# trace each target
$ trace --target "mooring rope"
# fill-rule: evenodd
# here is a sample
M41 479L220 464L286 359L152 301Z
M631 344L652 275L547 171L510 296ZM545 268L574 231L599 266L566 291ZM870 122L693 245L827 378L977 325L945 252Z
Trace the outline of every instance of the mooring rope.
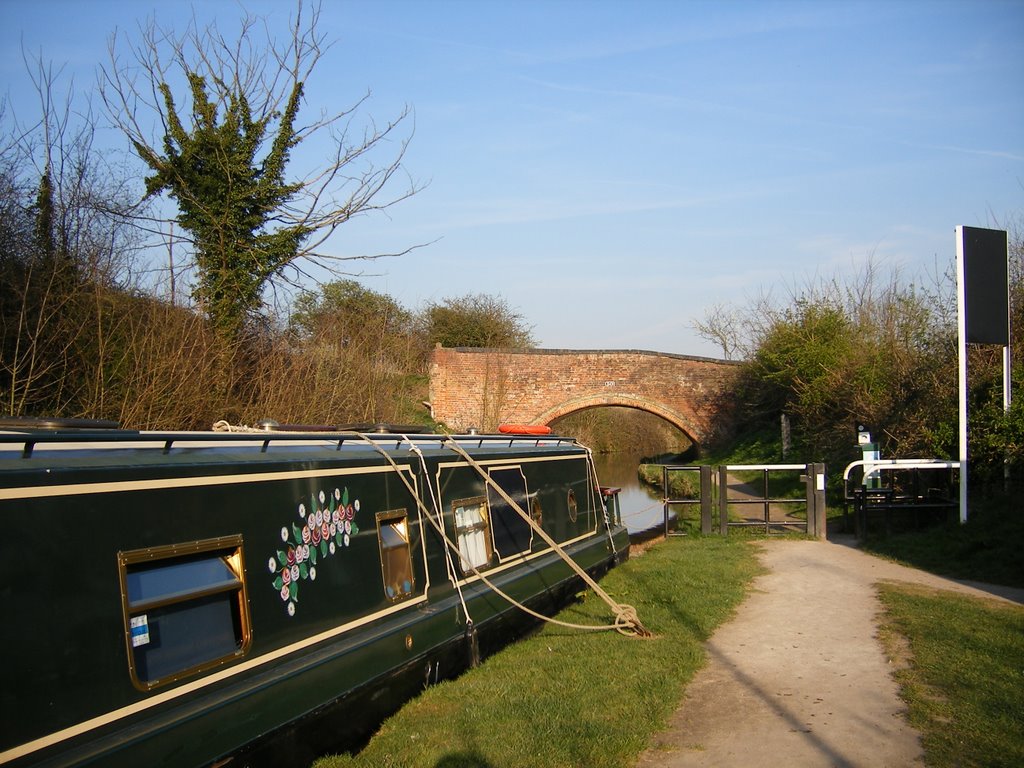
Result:
M649 505L638 510L634 510L627 513L623 513L623 518L628 517L633 518L646 513L656 508L663 507L667 500L663 500L654 502Z
M449 571L452 577L466 621L467 629L471 642L471 666L475 667L479 665L479 653L475 638L475 626L462 590L462 586L456 576L455 566L450 547L445 546L445 556ZM408 443L410 451L419 458L425 485L430 497L434 515L430 515L430 510L426 510L428 520L443 533L443 514L440 501L432 486L425 458L418 446L405 435L402 435L403 441ZM419 505L419 496L413 493ZM412 491L406 482L407 489Z
M615 620L611 625L587 625L568 622L544 615L530 608L502 590L482 572L470 563L464 563L487 586L509 603L537 619L563 627L585 631L601 631L613 629L624 635L650 637L651 633L643 626L633 606L617 602L544 531L490 476L483 467L449 436L441 444L462 457L482 478L487 485L495 489L506 502L612 610ZM385 459L393 468L420 510L436 530L446 545L446 556L468 627L472 627L472 620L456 574L451 553L457 553L462 561L458 545L449 538L443 527L443 516L429 480L425 459L412 440L407 435L399 435L420 458L426 484L439 519L435 520L434 516L389 453L368 436L359 432L346 433L363 440ZM265 430L244 425L233 425L224 419L213 424L213 430L220 432L261 432ZM588 448L588 471L593 473L592 488L597 488L596 469ZM590 502L604 508L596 496ZM614 543L609 529L608 536L614 552Z
M212 424L212 430L216 432L243 433L248 433L265 432L266 430L257 427L253 427L246 425L233 425L226 420L222 419Z
M608 625L587 625L564 621L540 613L530 608L502 590L482 572L470 563L465 563L469 570L487 586L508 603L539 620L567 628L584 631L603 631L613 629L624 635L651 636L638 619L635 609L631 606L616 603L599 587L594 591L614 607L615 623ZM415 501L419 510L423 512L451 552L460 554L458 545L449 538L441 522L435 519L391 455L366 435L355 433L376 450L396 471L399 478ZM570 563L574 570L581 574L588 585L596 586L596 582L561 550L559 546L551 542L556 552ZM511 506L521 515L525 514L514 501ZM480 470L479 464L470 458L470 465ZM469 456L455 444L462 456ZM484 471L485 481L493 483ZM454 441L446 440L444 444L448 447ZM526 517L531 526L535 526L531 518ZM411 443L408 437L402 435L403 440ZM552 541L544 533L545 540ZM457 576L454 580L458 588Z
M641 624L634 606L619 603L604 591L596 581L565 552L563 548L548 535L511 497L500 485L493 480L483 467L452 439L448 438L444 444L460 456L478 472L487 485L493 488L519 515L570 567L612 610L616 620L611 627L623 633L647 637L652 634Z

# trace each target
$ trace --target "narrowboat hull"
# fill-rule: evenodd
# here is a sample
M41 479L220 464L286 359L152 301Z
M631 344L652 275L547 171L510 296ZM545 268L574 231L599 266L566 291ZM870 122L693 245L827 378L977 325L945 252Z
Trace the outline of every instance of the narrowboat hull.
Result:
M600 498L588 452L571 440L555 437L370 436L349 434L67 433L0 433L0 515L7 537L0 569L1 640L7 655L1 692L0 765L306 765L319 754L357 749L387 715L428 684L457 674L470 664L476 647L486 655L534 622L493 588L543 613L556 610L581 587L580 576L535 533L542 529L589 573L600 574L626 555L629 536ZM503 496L529 512L533 527Z

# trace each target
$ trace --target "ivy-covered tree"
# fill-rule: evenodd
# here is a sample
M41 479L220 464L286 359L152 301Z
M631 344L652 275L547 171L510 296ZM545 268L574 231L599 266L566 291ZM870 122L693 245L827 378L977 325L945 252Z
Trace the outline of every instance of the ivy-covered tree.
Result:
M50 170L48 166L41 176L36 196L34 232L35 243L41 254L45 259L52 259L56 251L54 236L54 195L50 177Z
M811 448L818 452L824 427L844 405L844 377L848 372L846 364L851 356L853 333L852 325L841 309L823 302L797 301L794 306L780 312L748 365L759 385L753 389L755 402L759 410L773 414L785 413L797 419L798 433L807 436Z
M256 32L258 19L246 15L237 36L222 36L215 23L201 29L194 22L183 35L162 28L153 20L140 30L140 39L134 44L117 35L111 40L109 64L103 68L100 91L108 113L151 172L146 181L146 197L166 194L177 206L176 220L190 243L195 276L193 298L220 332L235 337L262 310L265 290L281 281L294 282L314 263L335 270L337 260L374 256L338 257L321 249L328 237L353 216L390 206L416 192L413 182L395 196L381 200L380 193L402 167L407 138L389 146L389 156L378 166L372 159L409 115L406 109L395 120L350 136L347 129L366 96L338 114L323 114L306 126L296 122L309 78L326 49L324 38L317 30L320 8L304 9L300 1L286 36L266 26L264 39ZM316 133L328 140L327 156L318 168L292 178L287 175L293 150Z
M220 112L206 78L188 69L191 98L192 125L184 126L168 84L158 84L165 106L168 129L161 155L137 140L132 141L136 151L153 173L146 180L147 197L166 192L179 205L178 223L191 234L197 277L194 298L220 330L234 335L261 306L262 287L294 259L313 230L303 221L269 229L266 225L280 207L288 203L301 185L286 182L284 171L290 151L297 142L295 123L303 84L295 82L283 114L270 113L254 120L246 93L225 94L227 100ZM269 151L260 158L259 153L271 131L271 119L277 118Z

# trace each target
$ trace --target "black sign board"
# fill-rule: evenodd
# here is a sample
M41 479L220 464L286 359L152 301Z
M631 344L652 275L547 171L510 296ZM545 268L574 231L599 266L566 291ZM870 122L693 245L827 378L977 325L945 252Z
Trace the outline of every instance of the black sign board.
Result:
M963 226L962 236L964 284L962 288L964 295L966 343L1009 345L1008 285L1007 248L1008 240L1006 231Z

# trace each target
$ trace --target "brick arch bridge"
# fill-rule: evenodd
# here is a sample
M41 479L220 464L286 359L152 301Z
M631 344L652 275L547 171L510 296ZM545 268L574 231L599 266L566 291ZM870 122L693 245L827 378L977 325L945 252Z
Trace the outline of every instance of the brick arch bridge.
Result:
M430 402L432 417L455 432L475 428L491 432L501 423L546 424L570 413L592 407L626 406L654 413L683 431L698 446L731 429L731 387L737 372L737 363L709 358L644 351L589 350L446 348L438 346L433 350L430 368Z

